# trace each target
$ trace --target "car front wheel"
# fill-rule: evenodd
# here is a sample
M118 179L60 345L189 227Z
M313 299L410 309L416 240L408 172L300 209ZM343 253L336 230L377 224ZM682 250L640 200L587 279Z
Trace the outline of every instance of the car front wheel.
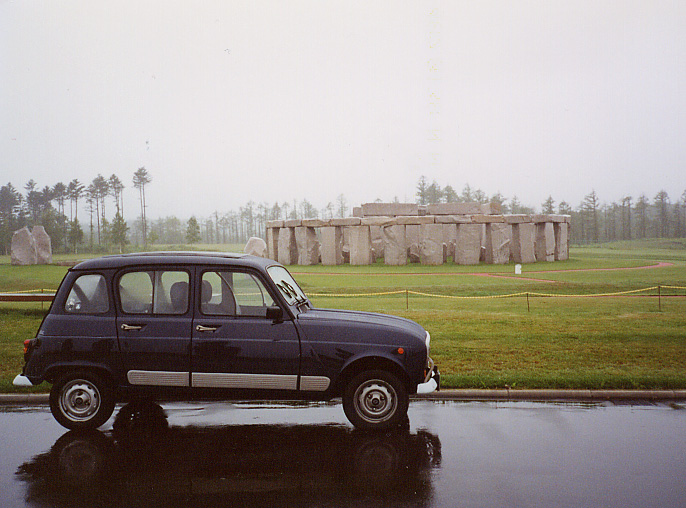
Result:
M92 429L101 426L109 419L113 412L115 403L111 388L101 376L90 372L77 372L64 375L55 381L50 392L50 406L52 414L60 424L69 429Z
M369 429L383 429L401 425L406 421L409 399L406 388L398 378L389 372L381 370L364 371L356 376L346 385L343 396L343 406L346 416L355 427Z

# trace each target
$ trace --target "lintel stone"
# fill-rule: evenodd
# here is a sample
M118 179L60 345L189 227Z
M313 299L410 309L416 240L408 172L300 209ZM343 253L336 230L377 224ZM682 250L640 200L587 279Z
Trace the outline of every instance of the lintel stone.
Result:
M389 225L394 225L398 222L394 217L380 216L375 216L373 217L366 217L362 218L361 224L371 226L381 226L381 227Z
M435 219L433 215L427 215L425 216L400 216L396 218L398 225L412 225L431 224L435 223Z
M474 215L472 218L472 222L480 224L499 223L505 223L505 218L501 215Z
M328 221L320 219L303 219L302 222L302 226L307 227L322 227L328 224Z
M284 220L271 220L266 222L266 228L279 228L284 227Z
M531 223L532 221L531 216L527 214L515 214L513 215L505 215L504 217L506 223L511 224Z
M361 218L357 217L350 217L346 218L334 218L329 221L331 226L357 226L361 225Z
M291 220L286 220L284 226L290 228L296 227L300 227L302 225L302 221L298 219L289 219Z
M446 224L463 224L472 222L472 215L435 215L435 223Z
M366 203L361 206L363 217L378 216L418 215L418 205L414 203Z

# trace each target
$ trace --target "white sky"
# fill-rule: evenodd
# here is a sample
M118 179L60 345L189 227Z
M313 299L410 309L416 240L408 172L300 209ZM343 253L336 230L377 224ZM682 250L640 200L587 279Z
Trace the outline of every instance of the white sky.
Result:
M97 175L117 174L126 185L127 217L138 207L131 179L136 168L145 166L154 179L147 192L150 217L204 215L236 209L248 201L269 202L306 198L320 209L343 192L350 205L379 199L413 201L420 175L460 191L466 182L491 194L517 195L523 203L538 207L548 195L576 206L593 187L605 202L645 192L651 199L663 187L675 202L686 188L686 7L685 1L361 1L140 1L95 2L91 0L0 0L0 181L21 189L30 177L41 187L76 178L87 184Z

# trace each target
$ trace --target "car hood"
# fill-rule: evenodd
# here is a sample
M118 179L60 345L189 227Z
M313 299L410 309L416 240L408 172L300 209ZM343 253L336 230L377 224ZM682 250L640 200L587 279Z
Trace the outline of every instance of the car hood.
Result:
M348 322L358 324L364 324L386 328L392 328L405 333L409 333L424 341L426 334L426 330L419 324L411 320L400 317L389 315L369 312L314 308L310 309L303 313L299 314L298 319L304 322L319 321L335 321L341 323Z

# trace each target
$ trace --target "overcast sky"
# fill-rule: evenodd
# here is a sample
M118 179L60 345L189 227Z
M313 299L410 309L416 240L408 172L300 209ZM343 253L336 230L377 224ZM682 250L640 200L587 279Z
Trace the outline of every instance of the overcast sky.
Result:
M351 205L379 199L413 201L420 175L460 190L466 184L538 207L548 195L576 206L592 188L604 202L645 193L651 198L664 187L675 202L686 188L686 3L682 1L395 1L174 1L0 0L0 183L22 188L30 177L41 187L77 178L87 185L95 176L117 174L125 184L127 216L138 206L130 178L143 165L153 177L147 195L150 217L200 215L234 210L248 201L269 202L308 198L319 209L343 193Z

